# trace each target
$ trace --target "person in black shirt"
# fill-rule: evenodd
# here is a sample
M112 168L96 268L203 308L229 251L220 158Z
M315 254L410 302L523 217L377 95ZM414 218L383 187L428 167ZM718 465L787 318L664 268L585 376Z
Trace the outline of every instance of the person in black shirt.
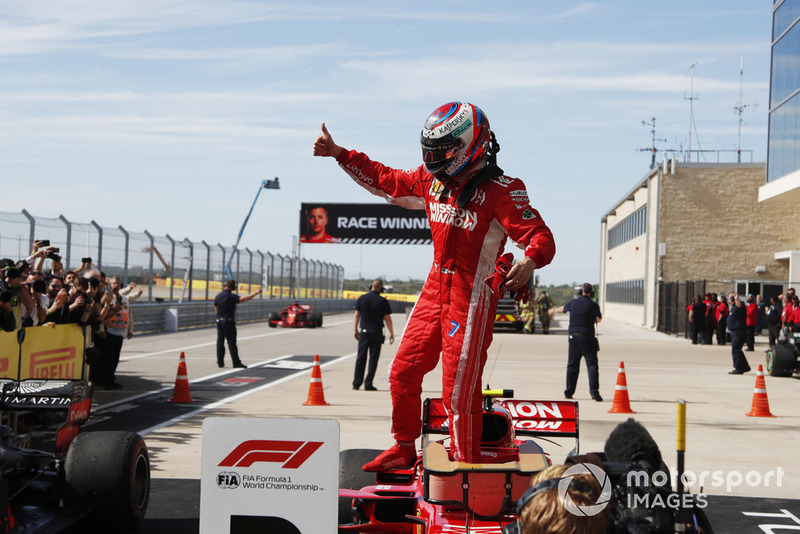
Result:
M565 396L566 399L571 399L575 391L579 374L581 355L585 359L589 378L590 397L599 402L603 400L599 392L599 373L597 353L599 348L595 332L595 325L603 319L598 304L592 300L594 289L590 283L583 283L581 295L571 300L564 306L559 307L556 311L560 313L566 312L570 314L568 331L569 341Z
M697 295L693 300L689 310L690 336L693 344L706 344L705 340L706 324L707 306L701 295Z
M358 390L363 382L365 391L376 391L373 382L380 354L381 346L384 340L383 327L385 322L390 334L390 343L394 342L393 326L391 318L391 308L387 300L379 294L383 289L383 282L377 278L371 285L369 292L359 297L355 306L354 322L355 332L355 337L358 341L358 349L353 384L353 389ZM364 375L369 351L369 363L365 379Z
M777 342L781 327L781 323L782 305L780 296L776 297L774 296L770 298L770 304L766 313L766 320L769 338L769 345L775 345Z
M234 293L237 286L235 280L227 280L224 290L214 298L217 328L217 355L218 367L224 368L225 347L224 343L226 339L234 368L247 368L241 361L238 354L237 339L237 331L235 321L236 304L247 302L262 292L261 288L246 296L240 297Z
M751 370L751 369L742 349L745 343L746 333L745 334L746 320L746 307L741 301L738 293L734 292L730 294L730 314L728 318L727 326L731 333L731 348L734 367L728 374L742 374Z

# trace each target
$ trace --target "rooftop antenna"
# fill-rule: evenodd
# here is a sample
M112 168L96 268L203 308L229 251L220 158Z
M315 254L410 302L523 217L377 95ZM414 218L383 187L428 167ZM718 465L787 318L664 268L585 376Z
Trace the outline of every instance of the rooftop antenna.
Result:
M651 151L652 154L651 159L651 168L654 168L656 165L656 155L657 151L656 146L656 142L666 142L666 139L658 139L655 137L656 127L656 119L657 118L653 117L650 123L642 119L642 125L651 126L652 143L650 147L640 148L637 150L642 151Z
M694 96L693 89L693 84L694 68L697 64L695 61L690 67L691 76L690 79L690 92L688 98L685 94L683 99L689 100L690 104L689 129L688 141L687 158L687 162L691 162L692 138L692 127L694 122L693 115L693 100L699 99L699 97Z
M740 97L738 106L734 106L734 109L737 113L739 117L738 124L737 156L737 161L741 164L741 134L742 126L745 125L743 118L743 113L746 108L752 106L743 104L743 55L740 55Z

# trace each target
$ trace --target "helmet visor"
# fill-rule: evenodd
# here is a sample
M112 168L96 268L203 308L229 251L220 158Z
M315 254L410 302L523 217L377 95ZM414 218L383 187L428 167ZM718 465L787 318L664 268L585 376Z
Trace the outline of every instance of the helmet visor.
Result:
M422 150L423 162L429 173L436 175L442 173L447 166L456 158L459 149L462 144L460 139L453 140L449 139L445 142L425 139L422 143Z

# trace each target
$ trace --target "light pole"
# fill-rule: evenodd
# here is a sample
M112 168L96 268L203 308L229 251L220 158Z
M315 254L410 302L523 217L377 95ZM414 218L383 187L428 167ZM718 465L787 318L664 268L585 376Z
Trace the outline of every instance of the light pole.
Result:
M248 213L238 234L236 242L233 246L231 253L225 266L225 273L229 280L233 278L230 267L232 260L242 236L247 223L249 219L259 195L263 189L280 189L278 176L271 180L263 180L259 188L252 205Z

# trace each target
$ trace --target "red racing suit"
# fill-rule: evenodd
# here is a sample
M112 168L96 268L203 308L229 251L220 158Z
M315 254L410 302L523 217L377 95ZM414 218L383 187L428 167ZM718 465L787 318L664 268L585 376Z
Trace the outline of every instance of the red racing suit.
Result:
M343 149L336 162L358 183L374 194L382 196L392 203L412 209L425 209L429 220L434 248L433 264L420 295L407 323L401 342L390 370L390 386L392 401L392 431L397 442L412 443L421 435L421 399L423 376L436 367L441 353L443 371L442 396L449 418L452 452L456 460L473 463L479 460L482 420L482 373L491 339L498 297L491 292L484 279L495 271L496 260L503 252L507 236L520 246L539 268L550 263L555 253L554 237L537 211L531 207L524 183L518 179L501 176L484 181L475 190L463 208L455 204L460 189L441 192L441 184L422 167L408 171L393 169L371 160L364 154Z

